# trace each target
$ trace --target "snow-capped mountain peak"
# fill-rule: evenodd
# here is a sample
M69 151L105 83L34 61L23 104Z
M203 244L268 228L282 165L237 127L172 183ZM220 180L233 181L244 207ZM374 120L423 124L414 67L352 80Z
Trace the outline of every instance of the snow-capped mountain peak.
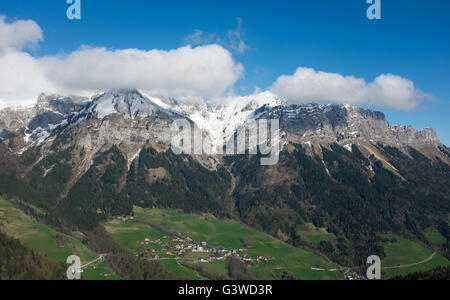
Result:
M186 116L194 122L198 128L208 133L212 144L217 149L224 145L236 131L236 130L247 122L256 119L268 111L272 108L285 104L286 100L282 99L273 93L268 91L247 96L238 96L222 98L208 102L196 102L188 103L179 101L173 109L179 113Z
M111 90L94 98L89 106L92 112L97 114L98 118L102 119L109 115L116 113L122 114L123 116L135 119L137 116L146 117L154 115L156 111L166 110L166 109L158 105L153 101L141 94L138 90L132 89L117 89L115 90Z
M249 122L266 116L280 120L280 125L291 140L301 143L329 144L337 141L346 144L361 140L372 141L380 141L390 145L442 145L432 129L417 131L410 127L390 126L382 113L344 105L292 104L268 91L247 96L231 96L209 101L198 99L184 99L178 100L161 96L148 96L135 89L116 89L94 96L89 102L87 98L52 95L41 95L33 108L20 110L8 109L0 110L0 140L9 139L19 136L24 136L24 145L17 143L19 150L36 141L42 142L54 133L76 126L85 120L112 118L113 122L118 121L129 131L125 136L130 141L146 139L163 127L151 125L159 123L163 119L169 122L179 118L190 119L208 138L205 142L210 143L213 149L220 151L240 128ZM170 140L169 131L163 133L159 132L153 136L165 136L165 140ZM144 128L139 137L133 130ZM104 122L106 129L110 122ZM128 128L127 121L132 120ZM144 125L136 128L135 124ZM102 122L97 122L101 127Z

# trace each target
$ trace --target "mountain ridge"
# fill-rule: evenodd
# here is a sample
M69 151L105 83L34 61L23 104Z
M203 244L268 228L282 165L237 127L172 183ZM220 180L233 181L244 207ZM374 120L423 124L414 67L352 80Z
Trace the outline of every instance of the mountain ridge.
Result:
M49 127L44 136L25 141L28 124L17 122L19 128L11 129L13 136L2 140L0 150L0 165L10 173L0 172L6 185L0 185L0 192L25 197L35 205L49 212L55 225L74 229L91 230L110 217L131 214L133 206L182 209L186 212L209 213L219 217L231 217L295 245L305 245L298 233L306 222L320 228L325 228L337 238L331 242L308 246L342 264L364 264L364 258L375 253L383 256L376 233L392 232L428 243L424 230L430 227L443 228L448 212L448 175L450 171L450 150L441 143L432 129L417 131L407 126L391 126L382 113L346 105L290 104L270 93L263 93L254 97L236 98L227 105L222 103L199 103L145 95L136 90L113 90L94 97L80 108L74 102L66 115L60 110L51 113L65 116L57 126L46 120L37 128ZM279 119L282 145L279 162L271 166L260 166L261 155L175 155L170 149L172 138L176 132L173 123L182 117L204 131L205 136L215 131L224 131L225 139L215 139L218 146L232 139L239 128L259 119ZM17 181L30 188L33 197L14 187Z
M55 129L76 121L81 116L96 114L99 119L103 119L115 113L122 114L132 119L139 117L148 117L157 111L188 118L200 129L208 133L215 147L224 146L239 127L244 126L246 122L263 117L279 118L287 125L290 119L307 119L304 123L298 121L297 129L305 130L302 135L315 135L311 131L312 124L305 126L310 118L314 123L316 132L324 137L316 140L328 144L332 142L340 142L351 137L340 136L340 134L355 134L354 140L362 132L366 141L374 140L393 145L428 145L443 146L432 128L425 128L421 130L416 130L409 125L396 125L390 126L383 113L346 105L337 105L333 104L323 105L313 103L305 104L292 104L270 92L265 92L253 95L227 98L219 102L189 102L169 98L150 96L145 95L135 89L114 89L107 92L95 95L90 99L78 97L66 97L58 95L41 95L34 106L30 108L8 108L0 110L0 139L11 138L21 128L25 129L25 144L35 141L42 141L49 137ZM364 128L356 128L355 121L371 120L379 121L378 124L365 124ZM337 125L345 125L350 130L338 132L331 131ZM292 132L292 137L302 143L314 142L298 136ZM370 130L371 125L375 130L378 126L382 131ZM347 121L347 123L334 124L341 121ZM339 118L350 118L347 120L339 120ZM336 137L331 137L332 132ZM14 109L17 113L11 113ZM326 117L320 117L319 113ZM331 116L333 120L327 117Z

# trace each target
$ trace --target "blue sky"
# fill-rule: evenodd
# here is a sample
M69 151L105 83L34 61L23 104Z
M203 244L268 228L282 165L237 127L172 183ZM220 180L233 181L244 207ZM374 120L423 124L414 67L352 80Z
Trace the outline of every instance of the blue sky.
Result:
M267 89L283 74L292 75L300 67L364 79L369 83L382 74L391 73L412 81L417 89L434 95L438 101L423 100L414 110L397 110L384 105L361 104L384 111L391 123L411 124L417 128L434 127L444 144L450 145L450 127L449 123L450 101L450 0L382 0L382 20L368 20L366 16L367 5L365 0L295 0L290 1L278 0L177 1L123 0L82 0L82 20L67 20L66 14L67 5L64 0L2 0L0 4L0 15L7 16L6 22L28 19L35 21L43 31L44 39L33 47L25 50L35 58L73 52L83 45L113 49L136 48L146 50L156 49L165 50L177 49L186 45L186 37L199 30L213 42L219 42L232 53L233 59L245 69L241 77L231 86L236 94L251 94L256 88ZM241 39L247 47L241 54L227 40L227 31L236 29L238 24L237 17L242 19Z

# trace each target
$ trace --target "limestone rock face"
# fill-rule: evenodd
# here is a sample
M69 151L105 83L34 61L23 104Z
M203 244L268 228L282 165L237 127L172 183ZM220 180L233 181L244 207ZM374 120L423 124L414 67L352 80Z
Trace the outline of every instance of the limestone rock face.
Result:
M287 134L288 140L298 143L325 144L337 143L342 145L355 144L361 141L376 143L380 143L391 146L402 148L410 146L417 147L429 145L436 146L442 145L439 139L433 129L429 128L421 130L416 130L410 126L390 126L383 113L345 105L329 105L308 104L304 105L299 105L281 106L273 108L269 114L270 118L276 118L280 119L282 130Z
M441 143L435 132L433 128L426 128L422 130L416 130L411 126L406 126L396 125L391 127L391 130L394 137L400 144L415 145L441 145Z
M17 107L7 108L0 110L0 139L10 139L15 137L24 138L26 143L30 143L36 140L48 137L47 133L64 121L69 115L81 109L90 99L83 97L70 96L52 95L41 94L35 105L26 107Z
M115 145L119 146L130 161L139 155L139 151L150 142L164 150L168 149L174 134L172 125L175 120L184 118L203 131L203 135L208 137L208 141L217 149L222 148L233 137L237 130L249 122L262 118L279 119L284 142L308 145L326 146L336 142L350 150L352 144L368 143L390 145L406 152L409 146L419 150L426 148L428 152L433 149L440 153L439 148L443 146L433 129L416 130L410 126L390 125L383 113L346 105L292 104L269 91L244 97L231 97L214 102L207 102L200 100L179 100L166 97L151 97L133 89L116 89L95 96L90 99L85 98L42 94L34 106L0 110L0 140L7 142L12 151L20 154L31 147L45 143L41 150L44 156L53 151L58 151L57 146L45 147L60 141L62 136L67 137L66 142L58 145L59 150L75 145L88 154L83 158L85 167L95 154L108 146ZM202 161L210 161L209 157L198 159Z
M178 114L159 106L135 90L114 90L96 96L79 110L71 114L49 133L50 137L45 139L40 148L40 153L43 157L69 149L72 154L72 160L75 176L79 177L88 170L97 154L107 150L113 145L117 146L128 161L128 167L138 157L142 148L150 146L164 151L168 149L172 138L175 134L172 124L175 120L181 118Z

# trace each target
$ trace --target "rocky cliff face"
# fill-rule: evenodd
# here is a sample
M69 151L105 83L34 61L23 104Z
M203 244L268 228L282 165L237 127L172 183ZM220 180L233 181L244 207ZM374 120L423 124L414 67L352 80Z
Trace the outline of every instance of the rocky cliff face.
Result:
M18 107L8 108L0 110L0 139L15 139L17 149L26 145L25 144L31 143L37 140L43 140L48 137L48 133L56 127L62 122L71 114L81 109L89 100L88 98L71 96L51 95L42 94L38 99L35 105L27 107Z
M0 110L0 139L9 139L14 137L14 132L21 128L25 128L33 117L34 116L33 107L17 107L15 108L7 108Z
M438 146L442 145L439 139L433 129L427 128L419 131L409 126L390 126L383 113L345 105L329 105L308 104L304 105L296 105L275 107L269 114L270 118L278 118L281 122L281 127L288 135L289 140L297 143L308 144L325 145L335 143L343 145L357 144L362 141L364 142L379 143L402 148L410 146L414 147L431 146Z
M219 102L185 101L161 97L153 97L145 96L136 90L113 90L95 96L90 100L79 97L66 97L54 95L41 95L35 106L27 108L9 108L0 111L0 138L7 142L14 141L10 147L17 152L22 152L35 142L52 144L57 136L71 136L71 143L61 144L63 148L73 144L84 148L83 152L95 154L107 145L120 145L129 159L134 158L149 140L167 149L174 133L171 128L173 121L182 118L188 118L209 137L214 147L220 148L232 138L237 130L250 121L261 118L272 118L280 119L280 127L283 133L285 143L291 142L309 147L314 146L327 146L337 143L349 150L353 144L381 144L396 147L406 152L408 147L413 147L419 150L426 148L429 156L437 155L449 159L438 150L442 145L432 128L428 128L418 131L409 126L390 126L383 113L345 105L325 105L313 104L291 105L285 100L269 92L243 97L230 97ZM84 165L89 165L87 160Z
M400 144L403 144L415 146L420 146L433 145L440 146L441 143L435 132L432 128L426 128L422 130L416 130L411 126L406 126L396 125L391 127L392 137L393 135L393 140Z
M171 126L174 120L183 117L176 113L161 107L135 90L113 90L96 96L79 110L69 115L55 127L45 131L48 137L40 143L39 150L40 159L64 152L70 153L70 163L72 167L72 177L67 186L66 193L70 188L91 167L96 156L114 146L118 148L126 160L128 168L137 157L143 148L151 146L165 151L169 147L172 138L175 134Z

